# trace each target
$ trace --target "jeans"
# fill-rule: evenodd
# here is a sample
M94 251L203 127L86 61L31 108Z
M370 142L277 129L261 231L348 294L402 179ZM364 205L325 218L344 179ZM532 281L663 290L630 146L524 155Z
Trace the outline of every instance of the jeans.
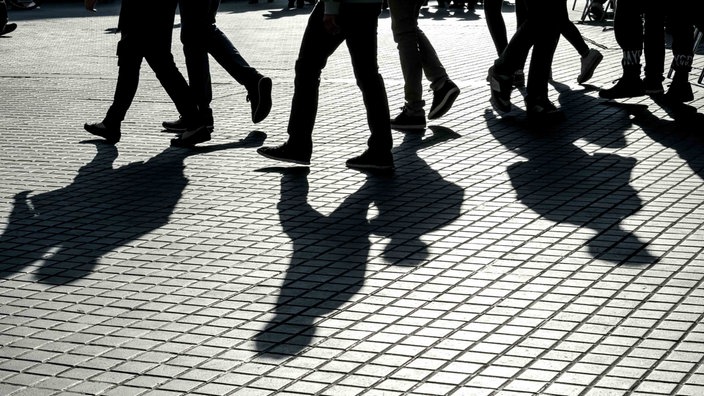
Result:
M422 98L422 76L423 72L431 83L430 88L435 91L441 87L448 80L448 76L431 43L418 25L418 18L421 7L426 0L389 0L389 5L391 16L391 24L394 40L397 44L402 72L404 79L404 92L407 109L414 113L421 113L425 103Z
M520 25L516 32L509 42L506 48L495 62L495 71L500 74L511 75L522 67L531 48L533 49L529 71L526 102L547 98L547 89L553 57L560 35L562 26L554 21L561 21L567 18L567 10L564 4L565 0L525 0L528 15L526 21Z
M240 84L249 89L256 89L257 84L262 75L254 68L249 65L227 37L215 24L215 19L221 0L180 0L179 4L182 25L181 30L181 37L190 85L199 107L203 111L209 110L212 99L212 92L208 53Z
M142 61L145 59L185 120L195 120L197 116L197 108L192 96L187 82L176 66L171 50L172 32L176 6L176 1L166 1L160 0L160 3L152 3L154 7L131 8L130 12L139 11L141 16L150 17L152 21L159 21L158 23L136 26L131 26L132 23L138 23L136 19L125 18L129 23L123 27L122 36L117 49L119 71L112 105L109 109L103 123L118 127L124 119L137 91Z
M378 70L377 53L377 31L378 19L381 9L380 4L366 3L342 3L337 21L341 29L340 33L333 35L326 31L323 24L324 2L319 1L315 6L308 20L295 66L294 91L288 127L289 142L304 149L312 149L312 133L317 112L320 81L321 73L329 58L344 41L349 51L357 84L362 93L371 135L368 141L369 148L374 150L389 151L392 147L388 102L384 82Z
M665 53L664 28L664 10L661 2L654 0L619 0L614 17L614 29L616 41L624 52L623 66L640 66L640 51L644 49L645 61L645 78L662 81L663 77Z

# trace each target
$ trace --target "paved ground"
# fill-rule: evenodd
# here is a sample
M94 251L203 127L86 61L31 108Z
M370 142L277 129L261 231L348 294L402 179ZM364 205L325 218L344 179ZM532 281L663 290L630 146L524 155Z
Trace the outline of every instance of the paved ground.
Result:
M588 41L606 55L589 87L575 84L580 61L570 46L561 42L554 64L552 98L567 112L567 120L552 130L528 128L521 110L501 120L490 109L485 74L495 55L481 11L464 15L430 12L421 22L462 93L452 111L422 134L394 133L397 170L392 178L346 170L344 160L361 152L368 137L364 113L344 47L331 59L323 77L312 167L285 167L256 155L255 147L283 142L292 90L292 68L308 11L281 11L283 0L272 4L224 3L218 21L251 63L274 80L274 111L262 124L251 124L245 90L214 65L216 128L214 139L196 150L171 149L159 122L175 117L175 109L146 66L138 97L123 127L123 140L115 147L97 142L81 129L84 122L100 120L109 105L116 75L115 36L105 31L116 26L117 3L102 4L98 15L87 15L77 3L47 4L40 10L10 13L19 30L0 41L0 390L1 395L164 395L189 393L207 395L323 394L328 395L607 395L704 394L704 184L703 86L695 86L696 101L681 109L664 108L646 97L605 104L595 90L620 76L620 54L611 31L594 24L578 25ZM402 83L387 14L380 19L380 66L386 82L393 114L402 104ZM704 58L697 54L692 80L701 72ZM173 44L178 64L183 65L181 49ZM520 91L513 98L522 107Z

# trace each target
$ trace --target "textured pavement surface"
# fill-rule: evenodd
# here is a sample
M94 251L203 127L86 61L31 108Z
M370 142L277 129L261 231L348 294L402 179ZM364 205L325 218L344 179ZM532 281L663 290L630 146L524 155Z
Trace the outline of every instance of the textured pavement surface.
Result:
M116 3L100 4L99 13L90 16L77 3L47 4L39 10L9 13L19 28L0 42L0 395L301 395L704 395L704 179L703 86L694 85L695 101L675 109L645 97L606 103L596 93L620 76L620 53L611 31L596 23L578 25L590 45L606 55L589 86L576 85L580 58L563 40L554 59L551 97L568 114L565 122L548 129L528 125L521 109L501 118L491 111L486 73L495 55L480 7L475 13L442 13L431 7L420 22L462 93L452 110L421 134L394 133L396 169L394 176L366 174L345 168L344 160L363 151L369 131L344 45L331 59L323 75L311 168L289 166L257 156L256 147L284 142L294 75L292 70L309 9L281 11L285 1L268 4L224 3L217 21L249 62L274 80L274 109L263 123L252 125L245 91L213 62L215 129L213 140L194 150L168 148L171 135L161 130L161 121L175 118L175 109L146 65L137 98L123 127L123 140L114 147L92 139L81 126L101 119L111 100L116 74ZM403 103L402 81L387 13L379 26L380 69L386 81L392 116ZM704 57L697 54L691 81L701 73ZM185 73L180 45L176 40L173 53ZM521 91L514 91L514 103L522 109ZM513 14L506 9L510 32L515 28Z

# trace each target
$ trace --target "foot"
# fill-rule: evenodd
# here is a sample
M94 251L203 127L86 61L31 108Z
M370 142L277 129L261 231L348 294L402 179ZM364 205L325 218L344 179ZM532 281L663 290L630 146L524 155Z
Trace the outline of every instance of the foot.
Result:
M602 60L603 56L598 50L594 49L589 49L588 53L583 57L581 59L581 67L579 76L577 78L577 82L580 84L584 83L592 77L594 72L596 68Z
M687 78L680 78L676 72L671 84L665 96L667 100L674 102L682 103L687 102L694 100L693 91L690 83Z
M271 94L272 88L272 80L267 77L261 77L257 83L256 87L248 91L247 101L251 102L252 116L252 120L255 124L260 122L266 118L271 110L272 102Z
M554 122L564 119L564 113L553 104L546 98L540 98L534 99L526 98L527 113L528 117L531 121L544 122Z
M426 121L424 112L422 111L417 114L415 114L409 110L407 106L404 106L400 114L396 117L390 120L390 124L391 128L399 130L424 130L426 127Z
M368 149L362 154L346 161L346 166L355 169L366 169L389 170L394 169L394 164L393 157L390 151L375 151Z
M304 165L309 165L311 154L309 150L305 150L294 146L287 142L279 146L273 147L261 147L256 151L264 157L276 160Z
M187 130L179 137L171 140L171 147L180 147L189 148L193 147L197 144L211 140L211 130L206 126L202 124L197 126L191 127Z
M182 133L188 130L188 126L186 122L181 115L177 120L173 121L166 121L162 122L162 127L167 131L171 132ZM205 126L212 132L214 129L213 117L211 112L210 116L205 121Z
M638 76L622 76L612 88L599 90L599 97L607 99L614 99L636 97L645 95L645 91L643 87L643 82Z
M512 106L510 101L513 81L512 75L504 75L496 72L494 66L491 66L488 72L488 80L490 84L491 92L491 98L490 102L495 110L500 113L505 113L510 111Z
M434 92L433 101L427 117L430 119L436 119L441 117L449 111L460 92L460 89L451 80L447 80L440 89Z
M8 23L1 28L0 29L0 36L11 33L12 32L17 28L17 25L14 23Z
M120 141L121 136L121 132L119 127L115 127L107 125L103 122L98 123L84 124L84 129L90 133L97 136L104 138L106 142L110 144L114 144Z

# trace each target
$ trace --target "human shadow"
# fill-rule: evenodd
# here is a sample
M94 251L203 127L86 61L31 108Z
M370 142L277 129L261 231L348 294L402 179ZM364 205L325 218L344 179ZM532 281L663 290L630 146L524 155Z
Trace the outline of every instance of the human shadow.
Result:
M700 132L701 125L704 125L704 114L698 113L696 108L687 104L666 102L662 99L655 100L674 120L667 120L658 118L644 105L613 102L608 102L604 105L622 110L632 117L632 122L640 127L650 138L664 146L675 150L680 158L684 160L695 174L704 180L704 135Z
M281 173L281 196L278 207L281 224L293 243L293 252L274 310L274 316L267 325L256 337L256 349L263 355L278 358L294 355L313 343L317 325L326 315L344 308L353 298L363 285L371 245L370 235L389 237L389 241L382 255L384 262L393 265L417 266L431 257L421 237L450 224L459 217L464 193L460 187L447 181L418 156L418 150L458 136L447 129L437 130L426 140L422 134L408 134L401 145L395 150L395 156L405 156L398 165L405 169L404 173L368 173L365 184L341 203L333 212L326 216L312 207L308 200L309 187L307 167L277 168L266 168L259 171ZM370 220L374 210L379 213Z
M636 163L635 159L607 153L588 153L575 142L581 138L602 147L616 148L625 146L624 132L631 123L624 112L616 111L607 116L598 127L585 128L585 120L571 121L570 115L591 106L598 106L595 98L560 87L560 96L561 108L568 114L564 123L547 127L513 120L499 121L491 115L490 111L485 112L487 126L494 137L506 147L522 156L525 160L508 165L507 172L518 200L544 218L554 222L571 224L591 229L596 234L587 241L588 250L593 257L619 264L639 265L655 263L657 259L648 252L646 243L622 226L623 220L637 212L642 204L635 189L630 185L631 174Z
M16 193L6 228L0 237L0 278L7 278L31 265L39 267L28 270L41 283L59 285L70 283L86 276L92 272L99 258L109 252L129 244L142 236L167 224L189 180L184 175L184 159L193 155L228 149L256 147L262 144L266 135L255 130L241 141L192 149L168 148L147 161L134 162L114 169L113 164L118 156L118 148L97 140L81 142L85 144L95 144L97 151L95 157L81 168L71 184L63 188L34 195L29 190Z

